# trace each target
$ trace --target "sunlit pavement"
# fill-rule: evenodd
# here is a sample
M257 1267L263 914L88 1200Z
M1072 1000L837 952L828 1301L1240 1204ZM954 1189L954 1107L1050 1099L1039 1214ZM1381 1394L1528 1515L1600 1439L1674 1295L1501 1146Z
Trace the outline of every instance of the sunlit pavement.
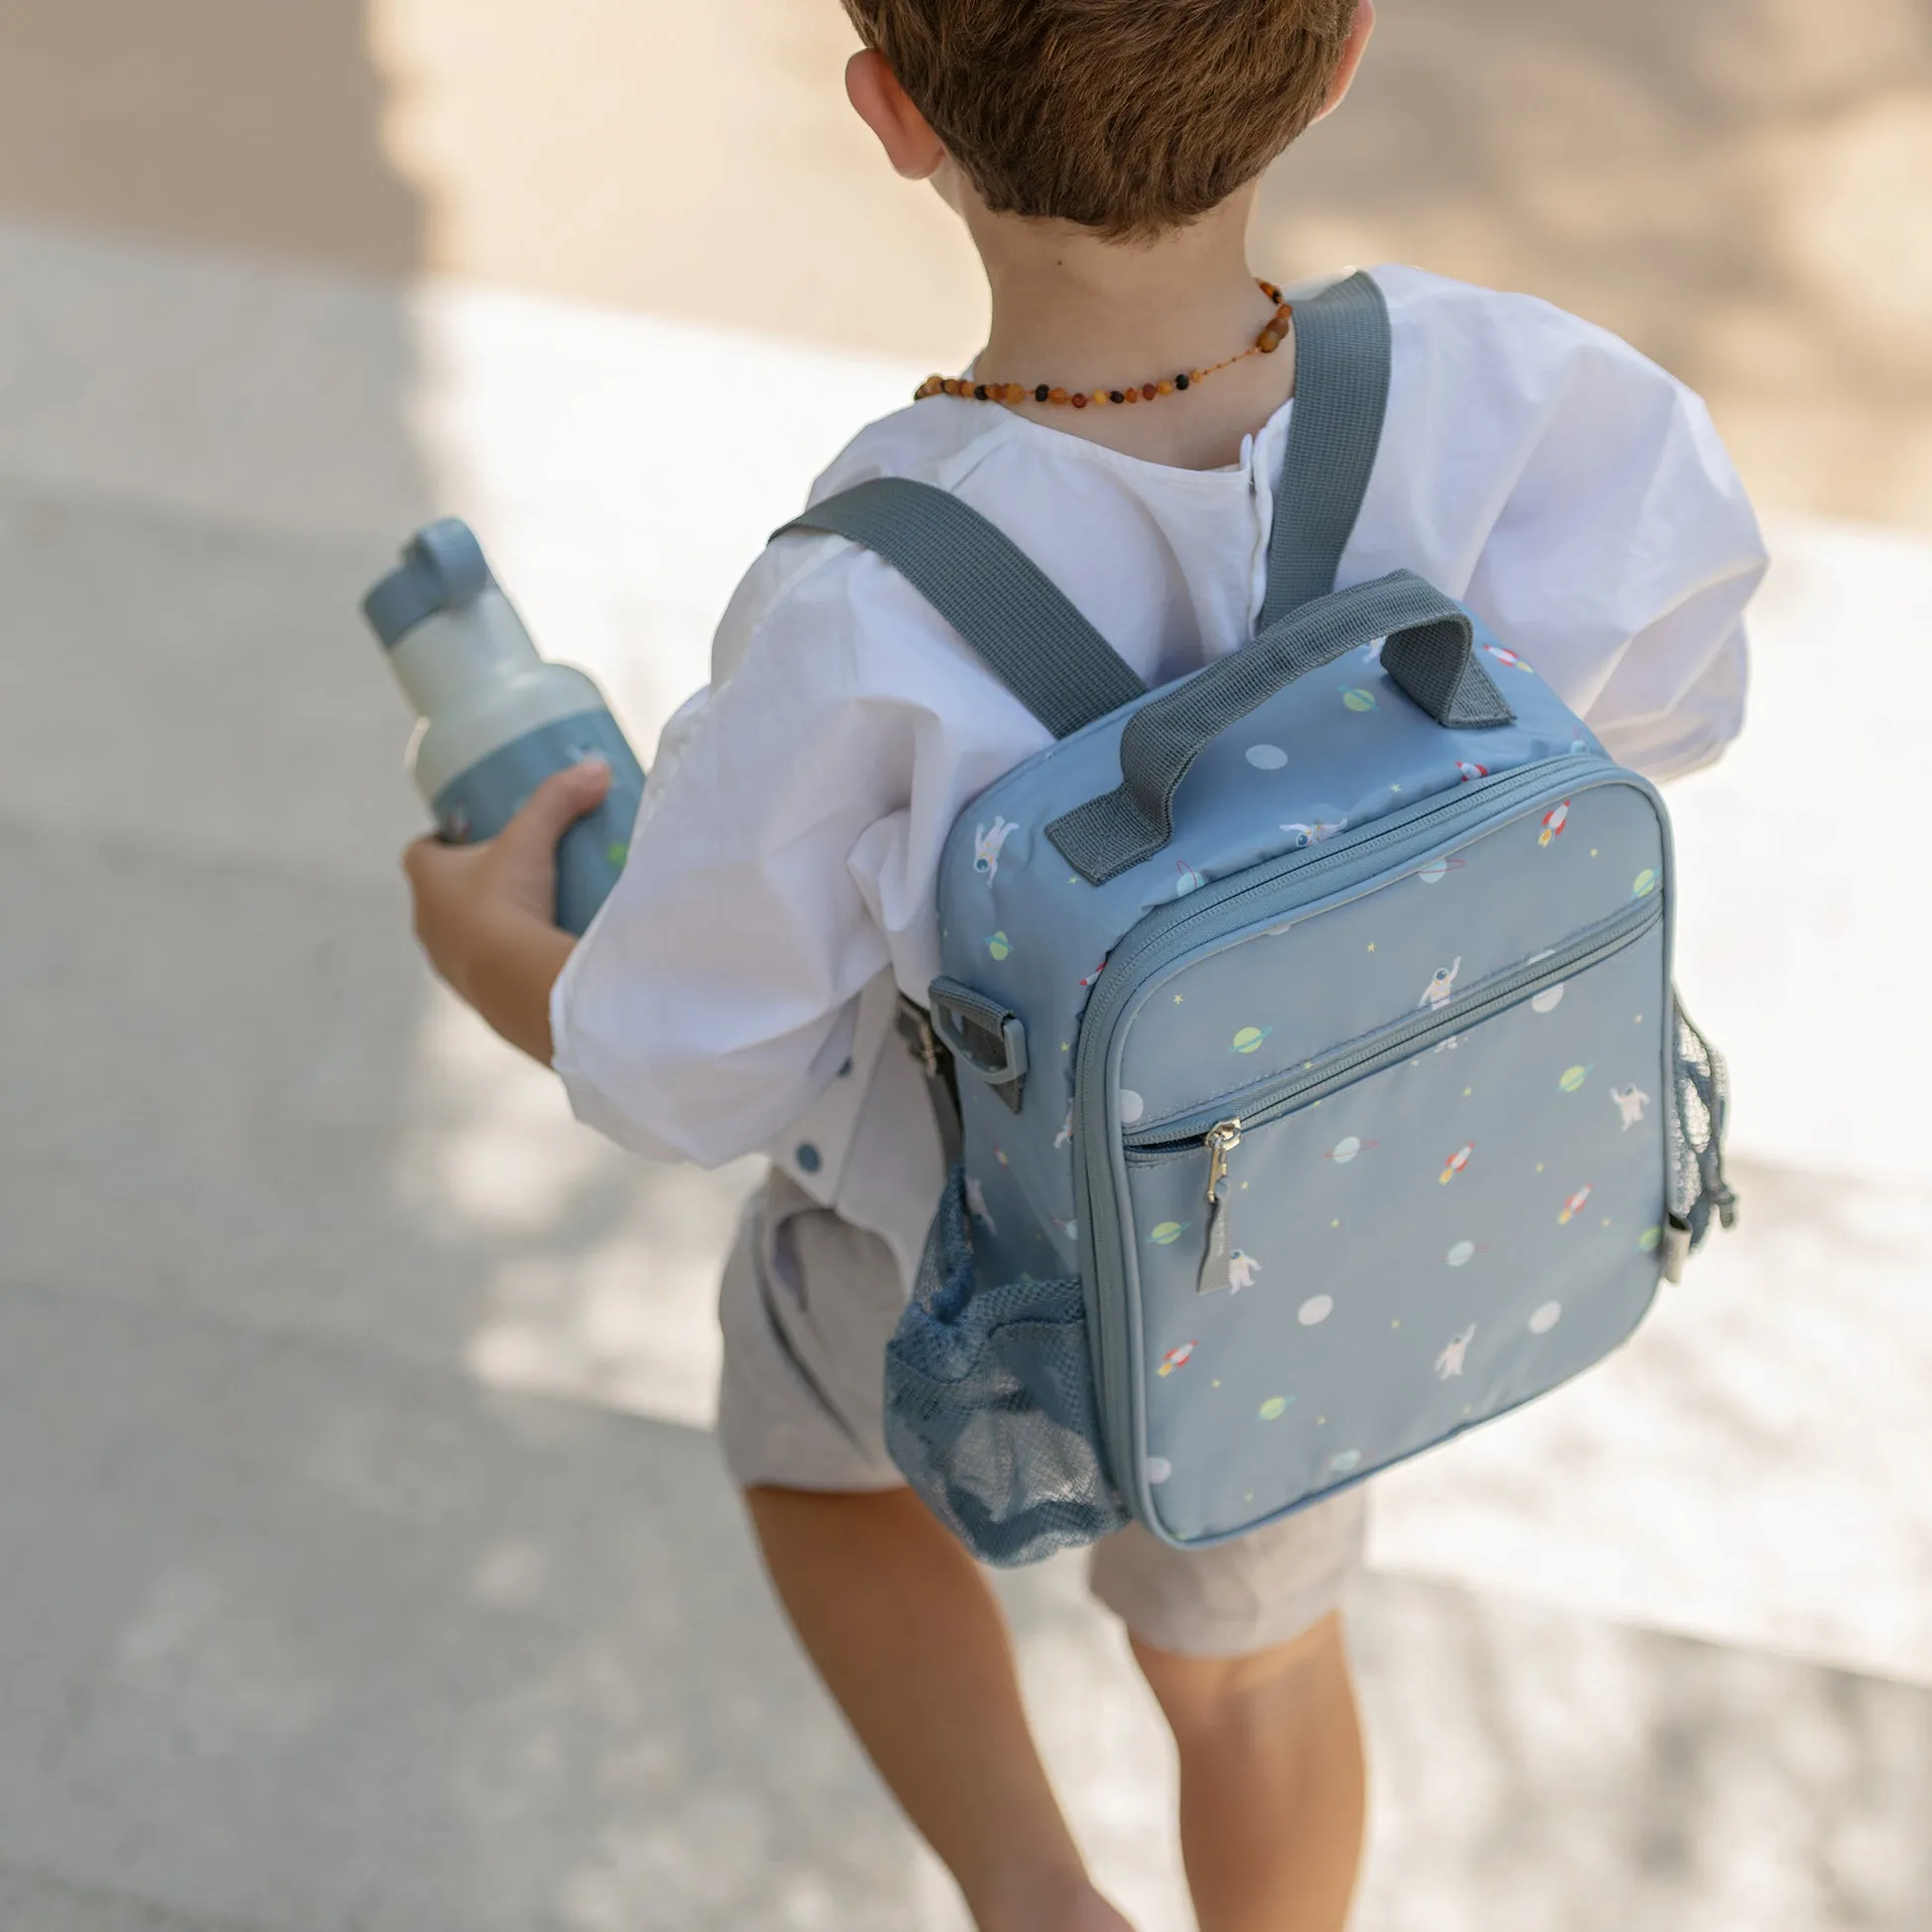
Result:
M16 222L0 238L0 1923L11 1932L608 1932L631 1928L958 1927L958 1910L811 1685L770 1607L710 1441L713 1272L749 1173L644 1171L568 1124L555 1091L429 984L409 946L394 852L418 821L397 764L406 719L352 605L414 521L449 508L472 517L540 638L603 676L641 745L703 675L707 628L738 571L855 422L897 404L923 367L453 285L401 285ZM1388 1480L1352 1624L1376 1742L1377 1822L1363 1932L1920 1928L1932 1914L1932 1196L1922 1113L1932 1074L1919 981L1931 938L1912 804L1932 618L1932 543L1871 527L1783 517L1760 618L1753 728L1730 759L1675 794L1687 886L1679 975L1695 1013L1736 1061L1742 1228L1703 1260L1625 1354L1567 1394ZM1009 1590L1043 1732L1094 1861L1147 1932L1182 1928L1166 1747L1119 1639L1059 1564Z

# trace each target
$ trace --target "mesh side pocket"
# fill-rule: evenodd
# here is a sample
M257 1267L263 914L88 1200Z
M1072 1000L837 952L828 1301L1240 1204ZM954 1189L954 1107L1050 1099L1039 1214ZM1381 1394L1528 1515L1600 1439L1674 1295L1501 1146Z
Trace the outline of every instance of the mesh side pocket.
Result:
M1674 995L1674 1076L1670 1124L1671 1219L1694 1253L1707 1237L1714 1212L1725 1229L1733 1225L1737 1199L1724 1176L1723 1148L1729 1106L1729 1080L1724 1059L1691 1022Z
M1124 1526L1128 1518L1103 1466L1081 1286L1077 1278L1008 1283L983 1292L976 1285L962 1169L954 1169L935 1214L910 1302L886 1352L886 1442L895 1462L931 1509L982 1560L1002 1566L1034 1562L1060 1548L1090 1543Z

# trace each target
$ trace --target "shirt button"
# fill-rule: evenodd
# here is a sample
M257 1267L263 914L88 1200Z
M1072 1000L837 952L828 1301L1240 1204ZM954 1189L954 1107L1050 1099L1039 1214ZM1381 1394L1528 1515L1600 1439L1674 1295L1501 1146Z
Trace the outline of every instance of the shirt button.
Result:
M822 1166L822 1157L815 1145L808 1142L799 1145L795 1151L794 1160L797 1167L806 1173L816 1173Z

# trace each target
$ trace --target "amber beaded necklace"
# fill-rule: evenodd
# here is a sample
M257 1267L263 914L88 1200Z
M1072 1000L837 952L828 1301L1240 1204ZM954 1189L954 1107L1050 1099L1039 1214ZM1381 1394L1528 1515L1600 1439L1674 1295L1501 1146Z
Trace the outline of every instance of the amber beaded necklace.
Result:
M1260 353L1272 353L1288 336L1294 310L1277 287L1257 277L1257 286L1277 305L1275 313L1250 347L1215 364L1178 373L1169 378L1121 388L1075 392L1043 383L981 382L931 375L913 392L915 401L942 394L976 401L1014 404L1030 400L1044 404L1080 408L1137 403L1187 390L1212 375Z

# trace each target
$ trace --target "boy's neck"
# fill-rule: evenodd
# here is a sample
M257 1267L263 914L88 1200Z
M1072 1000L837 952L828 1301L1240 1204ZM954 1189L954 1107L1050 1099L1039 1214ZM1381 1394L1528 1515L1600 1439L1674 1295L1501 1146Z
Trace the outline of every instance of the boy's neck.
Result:
M1188 227L1150 244L1107 243L1068 224L1028 221L969 207L965 215L984 263L992 294L992 323L976 368L986 381L1045 382L1074 392L1139 384L1224 360L1250 346L1273 311L1247 261L1246 234L1254 191L1249 188ZM1184 393L1129 407L1080 410L1028 403L1021 410L1061 430L1158 463L1209 469L1238 460L1241 444L1293 391L1292 338L1274 355L1254 355Z

